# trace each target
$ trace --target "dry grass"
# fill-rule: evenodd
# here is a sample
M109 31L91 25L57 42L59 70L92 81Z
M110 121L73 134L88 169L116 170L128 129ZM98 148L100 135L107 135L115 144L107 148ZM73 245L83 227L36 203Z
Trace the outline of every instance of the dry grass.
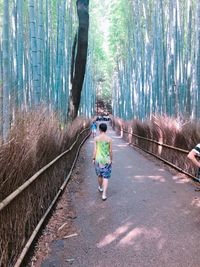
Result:
M0 200L4 199L8 195L16 189L28 179L36 172L59 154L62 146L62 132L60 131L58 121L54 115L48 116L43 112L39 112L35 113L25 114L18 118L10 133L9 139L8 143L0 147L0 166L1 170L0 179Z
M148 121L142 122L138 120L124 121L118 118L112 118L113 128L119 133L121 133L123 128L126 132L127 131L136 135L156 141L162 144L189 151L196 146L196 144L200 143L200 122L182 121L175 118L164 116L159 116L155 115ZM193 174L191 175L196 175L197 169L188 161L187 157L187 153L182 152L163 146L159 145L154 142L133 136L126 133L122 135L124 139L133 144L168 161L187 172Z
M1 171L0 178L0 201L16 189L40 169L51 161L62 152L70 147L70 146L75 140L78 134L83 127L83 119L77 118L74 122L69 124L64 131L60 129L59 121L54 114L48 114L40 111L36 113L25 114L17 119L16 123L13 127L10 134L9 140L7 143L0 147L0 167ZM85 120L85 125L88 125L88 121Z
M89 120L79 118L65 127L65 129L61 129L59 122L55 114L47 112L41 109L37 112L33 112L28 114L20 114L10 133L8 142L0 147L0 166L1 170L0 179L0 202L21 185L40 169L51 161L57 156L71 146L80 132L90 124ZM54 165L52 166L5 208L0 213L0 266L12 266L31 234L36 225L47 209L52 200L55 196L69 171L75 156L78 146L88 132L84 132L72 151L61 159Z

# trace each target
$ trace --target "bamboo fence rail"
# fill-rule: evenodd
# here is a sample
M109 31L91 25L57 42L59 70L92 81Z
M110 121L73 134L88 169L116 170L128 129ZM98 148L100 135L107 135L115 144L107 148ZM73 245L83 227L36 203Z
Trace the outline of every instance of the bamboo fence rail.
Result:
M199 182L197 175L197 169L188 162L187 158L188 150L183 149L169 145L166 144L152 139L141 136L138 135L123 128L123 126L114 125L113 127L124 139L128 141L131 146L135 146L147 153L157 158L173 168L177 169L178 171L183 173L187 175L193 179ZM142 142L138 141L141 140ZM152 145L149 144L151 143Z
M22 185L6 198L1 202L0 203L0 211L4 208L22 192L34 181L43 173L51 166L55 163L66 154L70 152L72 150L76 143L80 135L88 129L84 129L77 137L75 141L71 146L71 147L62 153L48 164L41 169L36 173Z
M85 128L77 135L75 140L68 150L66 150L28 179L25 183L3 200L0 204L0 219L1 223L0 228L0 267L15 266L20 266L23 260L42 225L53 206L69 180L70 176L75 164L80 148L90 134L89 128Z
M42 226L47 216L53 207L56 202L58 198L65 188L70 178L79 154L80 150L81 147L86 140L90 134L89 135L85 137L83 141L81 143L77 151L76 156L73 163L69 173L66 178L52 202L47 210L44 215L39 222L32 234L25 246L17 261L14 266L15 267L20 267L29 249ZM68 151L69 151L72 149L70 148ZM62 152L61 156L63 154Z

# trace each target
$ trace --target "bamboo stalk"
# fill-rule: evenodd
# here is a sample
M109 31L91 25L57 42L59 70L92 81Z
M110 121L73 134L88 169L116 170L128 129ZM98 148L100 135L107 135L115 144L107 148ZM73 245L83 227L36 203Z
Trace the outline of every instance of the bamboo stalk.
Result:
M5 142L7 138L7 137L10 127L10 103L9 99L10 87L10 56L9 35L9 30L10 22L9 24L10 19L9 12L9 1L4 1L3 23L3 36L2 45L3 57L2 61L3 73L3 138Z

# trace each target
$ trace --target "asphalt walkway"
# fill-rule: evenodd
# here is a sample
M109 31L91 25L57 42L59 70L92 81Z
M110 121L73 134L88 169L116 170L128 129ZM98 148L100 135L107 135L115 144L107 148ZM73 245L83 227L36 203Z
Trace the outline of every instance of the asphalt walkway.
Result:
M110 129L109 134L113 140L113 169L111 177L106 201L101 201L101 195L97 190L97 181L92 163L92 159L93 141L92 137L84 144L85 154L84 171L79 175L83 175L83 181L80 185L79 194L75 194L73 201L76 210L77 218L73 221L76 231L76 235L62 240L56 241L52 244L50 253L46 260L42 263L42 267L52 266L61 267L71 266L80 267L174 267L200 267L200 261L199 251L200 247L200 193L195 191L194 185L188 179L184 179L171 173L162 165L150 160L137 151L132 148Z

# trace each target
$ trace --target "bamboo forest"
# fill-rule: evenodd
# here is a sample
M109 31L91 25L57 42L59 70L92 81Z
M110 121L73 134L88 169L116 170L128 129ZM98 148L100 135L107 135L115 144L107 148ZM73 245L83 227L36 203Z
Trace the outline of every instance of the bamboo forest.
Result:
M185 116L198 119L200 115L200 97L198 88L200 83L200 5L198 1L192 0L163 1L159 0L137 1L120 0L118 1L91 1L90 6L90 22L87 63L79 113L88 116L94 115L96 96L102 98L108 105L112 103L113 114L125 119L138 118L142 120L150 117L152 113L166 114L170 116ZM54 110L60 115L60 119L65 122L67 118L71 84L70 80L73 39L76 31L77 21L75 1L64 0L52 1L45 0L31 1L14 0L12 1L1 1L1 36L0 57L1 101L0 105L1 131L1 136L6 136L11 123L15 120L15 111L27 111L39 105L45 105L49 110Z
M64 267L72 265L76 267L109 267L113 266L132 267L200 267L199 248L200 163L200 0L25 0L0 0L0 267L40 267Z

